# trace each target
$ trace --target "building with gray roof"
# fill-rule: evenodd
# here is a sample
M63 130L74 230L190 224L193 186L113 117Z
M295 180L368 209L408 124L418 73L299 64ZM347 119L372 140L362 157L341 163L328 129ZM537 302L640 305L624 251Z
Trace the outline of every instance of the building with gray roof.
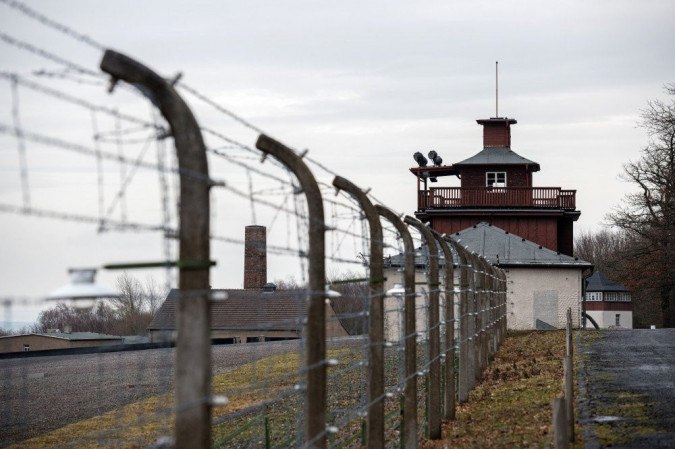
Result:
M507 301L507 321L509 329L552 329L564 327L567 307L572 309L575 322L580 323L584 276L592 269L592 264L576 257L568 256L552 250L485 222L481 222L449 236L470 251L482 256L494 265L505 270L508 284ZM400 274L395 272L402 266L403 256L398 254L385 259L385 266L387 270L387 288L392 288L395 281L399 282ZM416 265L418 272L418 282L423 282L429 250L424 246L416 250ZM439 253L439 266L444 266L445 261Z
M633 328L633 306L630 291L622 284L609 279L601 272L597 271L586 280L585 307L586 313L595 325L600 328L608 328L612 327Z
M124 337L91 332L49 332L47 333L32 333L0 337L0 353L15 352L21 352L89 347L116 345L123 344Z

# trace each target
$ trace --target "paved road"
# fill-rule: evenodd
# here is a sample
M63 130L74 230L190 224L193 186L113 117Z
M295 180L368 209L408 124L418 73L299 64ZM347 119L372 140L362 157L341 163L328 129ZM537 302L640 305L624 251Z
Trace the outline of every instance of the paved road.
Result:
M582 334L579 347L583 358L579 375L580 387L580 419L585 428L586 448L593 449L606 447L619 448L675 448L675 329L658 329L654 330L612 330Z

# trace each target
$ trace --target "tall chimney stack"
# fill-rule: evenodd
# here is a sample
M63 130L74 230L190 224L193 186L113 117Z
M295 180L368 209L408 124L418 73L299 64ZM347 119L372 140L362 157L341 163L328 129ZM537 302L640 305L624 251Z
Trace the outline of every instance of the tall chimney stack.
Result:
M493 147L510 148L511 146L511 141L510 126L517 123L516 119L498 117L497 118L483 119L477 120L477 123L483 126L483 148Z
M263 226L252 225L245 227L245 241L244 280L244 289L261 290L267 281L266 241L266 228Z

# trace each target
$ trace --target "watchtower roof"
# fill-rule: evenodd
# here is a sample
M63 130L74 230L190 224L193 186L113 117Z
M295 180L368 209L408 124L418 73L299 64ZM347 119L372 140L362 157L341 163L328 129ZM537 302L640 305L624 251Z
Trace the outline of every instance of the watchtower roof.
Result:
M538 163L523 157L506 147L485 147L482 151L460 162L454 163L453 166L470 165L529 165L532 172L539 171L540 167Z

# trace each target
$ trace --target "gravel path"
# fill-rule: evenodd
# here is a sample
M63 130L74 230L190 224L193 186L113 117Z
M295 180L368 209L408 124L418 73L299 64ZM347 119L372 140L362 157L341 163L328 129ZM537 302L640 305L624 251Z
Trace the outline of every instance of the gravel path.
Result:
M586 431L586 449L593 449L606 447L619 448L675 448L675 329L640 330L617 330L601 332L599 339L595 333L583 334L580 347L584 359L579 375L582 389L580 397L581 421Z
M173 383L174 348L124 352L28 358L0 360L0 448L63 426L67 424L101 414L146 397L168 391ZM298 350L300 342L296 340L264 343L212 346L213 373L220 373L272 354Z

